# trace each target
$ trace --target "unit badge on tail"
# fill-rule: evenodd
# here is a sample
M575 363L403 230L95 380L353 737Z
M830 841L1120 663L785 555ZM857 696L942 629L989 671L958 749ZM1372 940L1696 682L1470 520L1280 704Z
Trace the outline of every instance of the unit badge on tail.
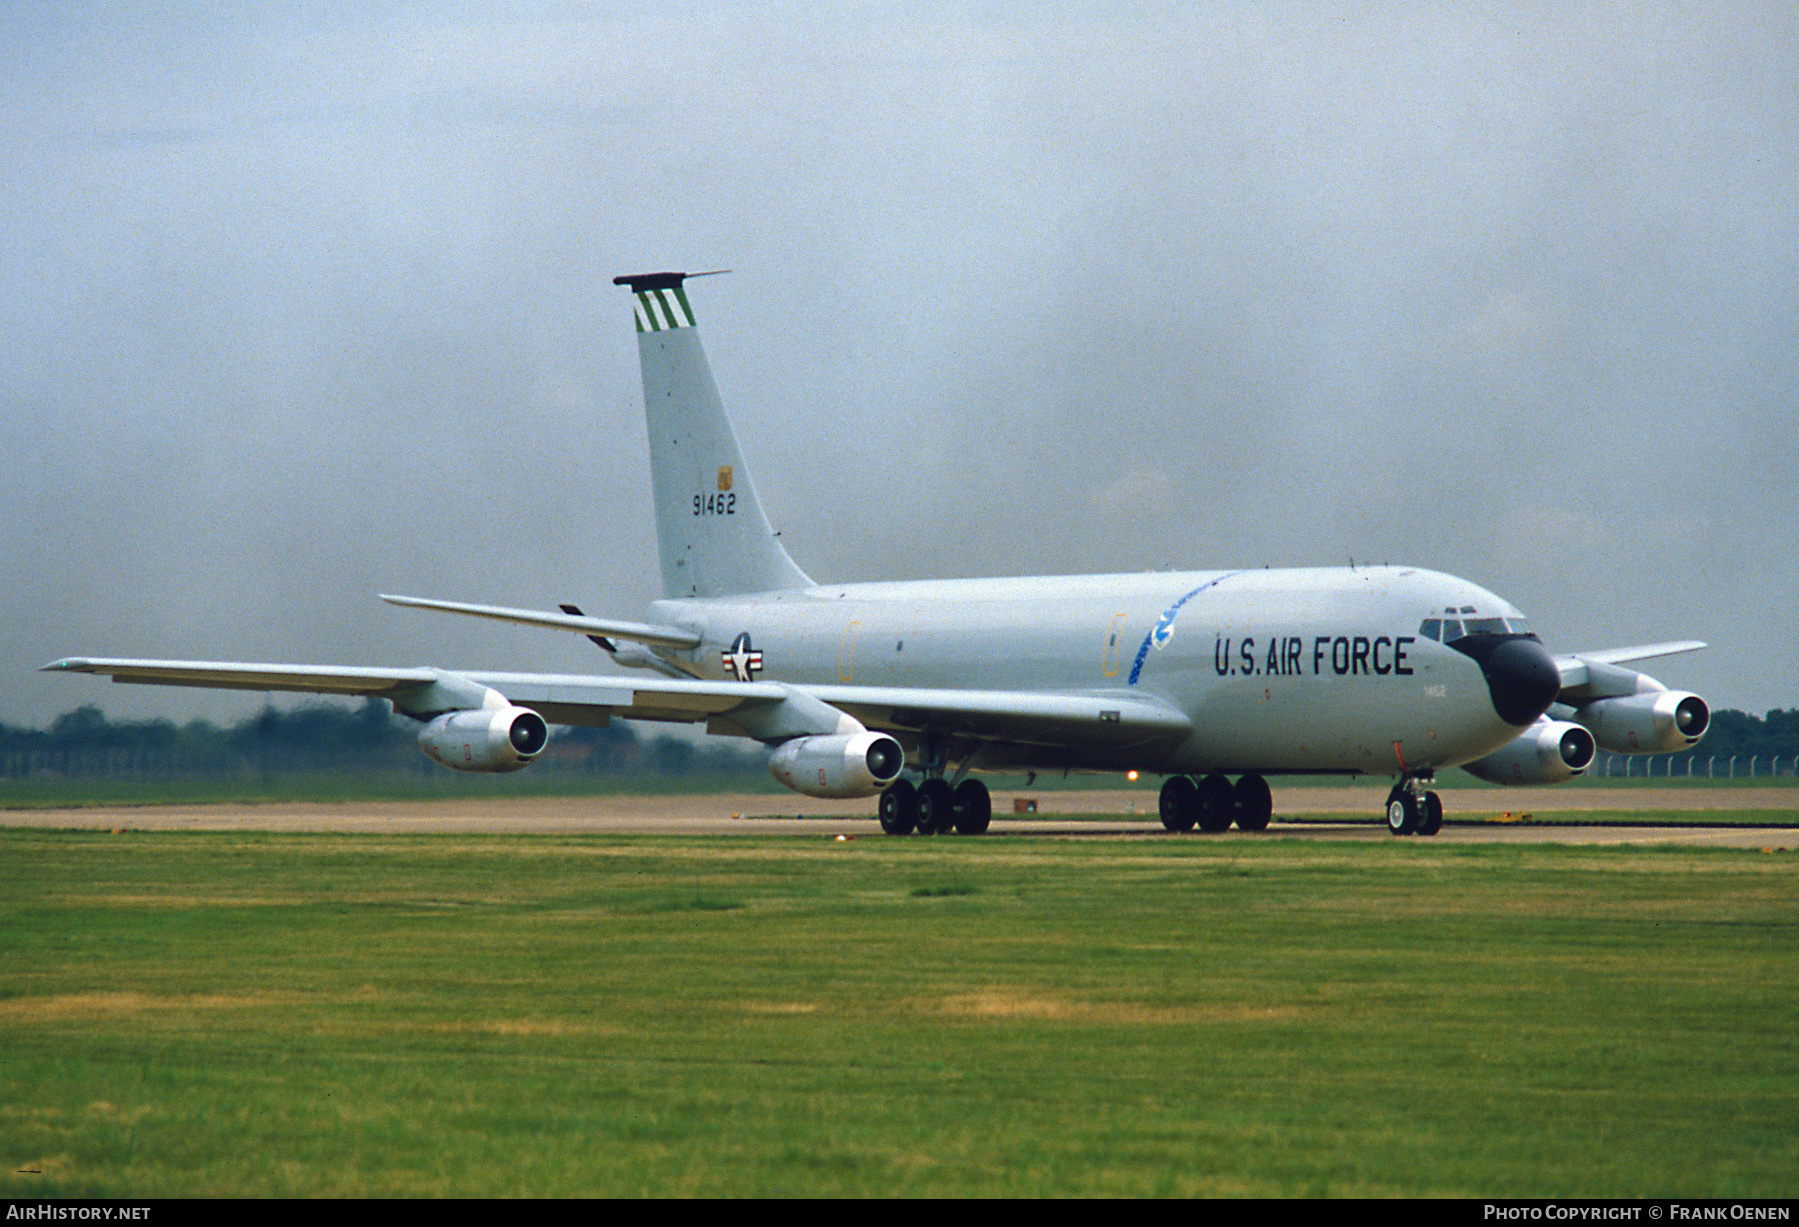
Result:
M752 648L749 632L742 632L737 635L730 648L721 652L721 663L734 679L740 681L751 681L756 673L763 669L763 653Z

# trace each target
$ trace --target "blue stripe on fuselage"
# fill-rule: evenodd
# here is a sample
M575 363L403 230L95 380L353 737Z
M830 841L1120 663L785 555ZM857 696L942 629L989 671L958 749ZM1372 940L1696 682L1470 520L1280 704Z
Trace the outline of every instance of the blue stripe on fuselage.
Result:
M1146 636L1136 655L1128 681L1131 686L1137 684L1151 647L1159 631L1163 632L1161 641L1164 645L1172 635L1173 622L1180 609L1193 597L1233 576L1239 572L1231 572L1219 576L1195 588L1181 597L1164 612Z

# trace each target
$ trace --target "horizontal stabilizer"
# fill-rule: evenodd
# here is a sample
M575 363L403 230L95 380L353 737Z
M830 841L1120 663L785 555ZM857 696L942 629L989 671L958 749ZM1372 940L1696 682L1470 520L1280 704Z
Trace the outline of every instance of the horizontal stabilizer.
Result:
M699 634L679 627L576 615L415 598L382 594L381 599L394 605L435 610L591 635L598 635L652 645L686 649L700 644Z

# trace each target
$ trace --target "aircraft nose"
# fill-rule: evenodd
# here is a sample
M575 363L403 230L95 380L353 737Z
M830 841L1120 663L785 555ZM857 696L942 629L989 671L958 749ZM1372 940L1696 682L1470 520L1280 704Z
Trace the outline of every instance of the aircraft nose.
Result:
M1481 663L1496 713L1510 725L1521 727L1529 725L1547 710L1558 694L1561 686L1560 674L1553 657L1540 642L1532 638L1511 638L1498 643Z

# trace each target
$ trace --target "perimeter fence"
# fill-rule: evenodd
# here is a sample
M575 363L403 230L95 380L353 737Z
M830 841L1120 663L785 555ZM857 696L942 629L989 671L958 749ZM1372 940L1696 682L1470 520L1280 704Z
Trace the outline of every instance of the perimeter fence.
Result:
M1683 778L1693 780L1773 779L1794 777L1799 755L1703 755L1699 754L1615 755L1600 753L1587 773L1587 778Z

